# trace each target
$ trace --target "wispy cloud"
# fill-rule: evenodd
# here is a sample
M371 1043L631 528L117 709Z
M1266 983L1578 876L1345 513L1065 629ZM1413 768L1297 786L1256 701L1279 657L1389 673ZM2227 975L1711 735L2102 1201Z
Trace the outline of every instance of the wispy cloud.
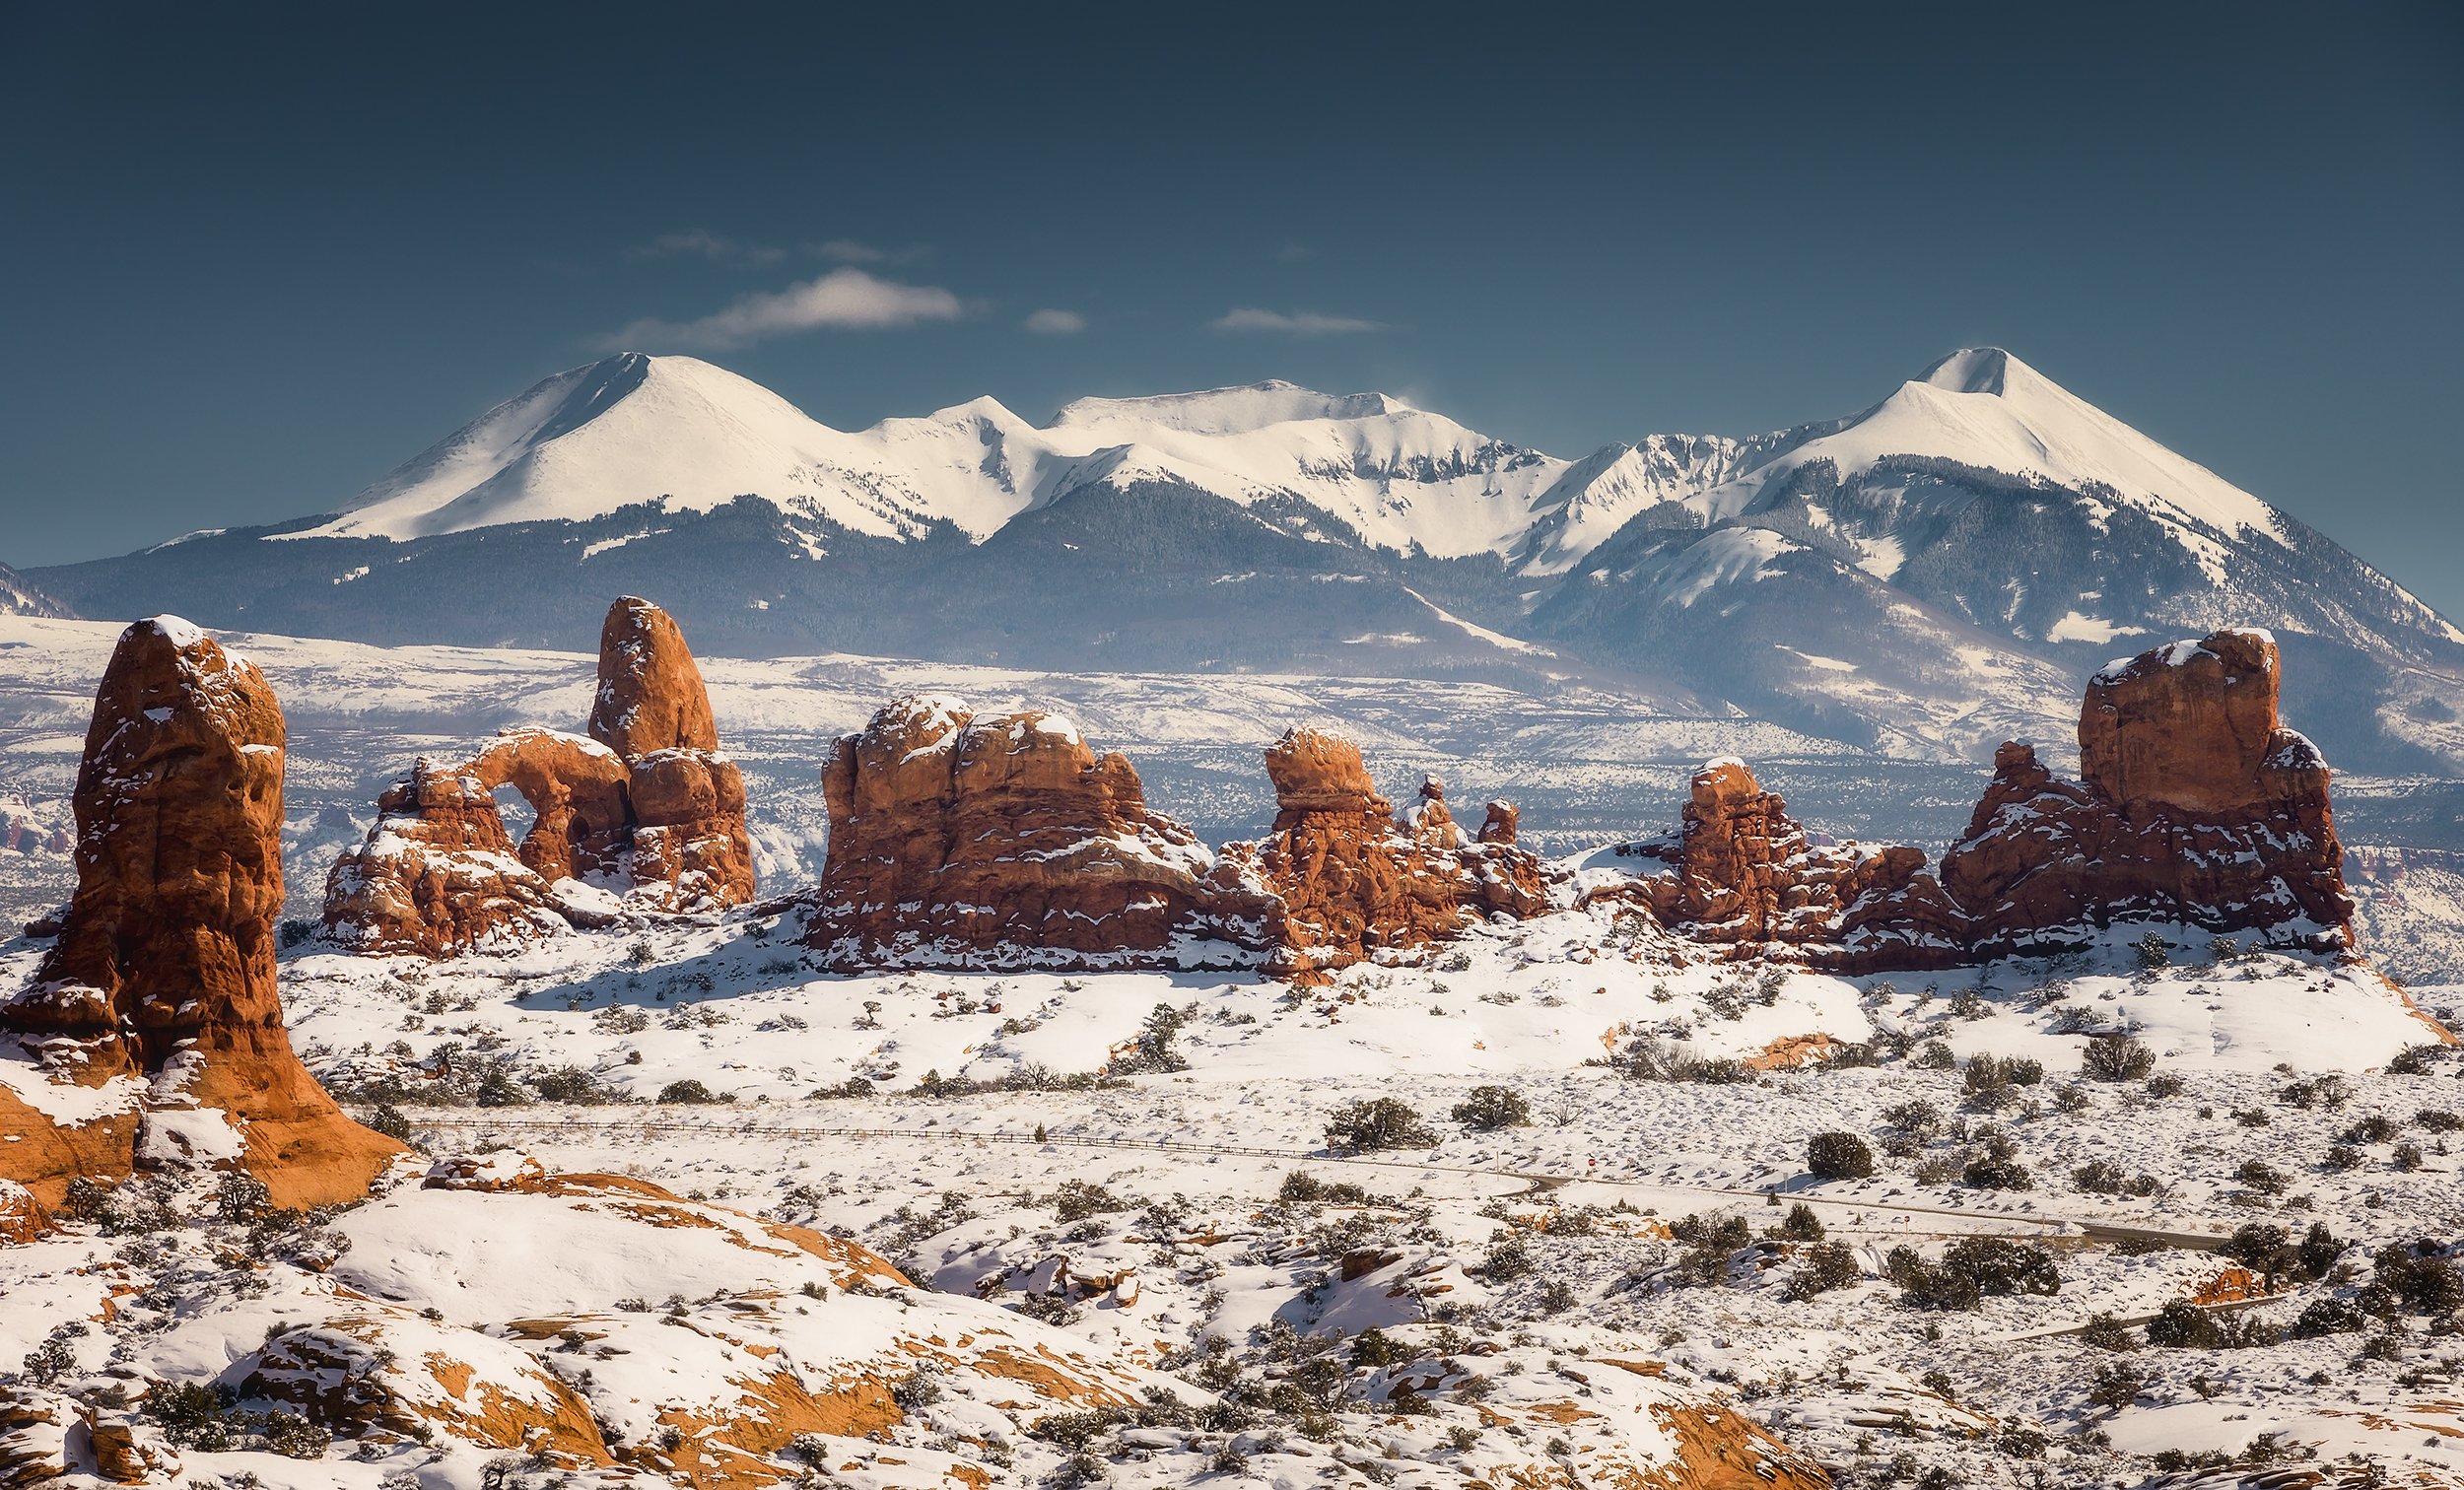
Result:
M639 259L661 259L677 257L700 257L714 262L741 266L762 266L782 262L787 255L786 248L745 243L704 229L695 230L666 234L628 251L628 257Z
M1254 307L1239 307L1208 323L1210 329L1225 332L1271 333L1298 336L1315 336L1373 332L1386 329L1383 323L1366 319L1328 315L1308 310L1282 311Z
M921 243L891 249L854 238L834 238L802 245L805 251L815 256L849 264L904 264L924 257L931 250Z
M664 346L700 350L724 350L771 338L821 329L886 329L958 319L965 310L958 297L946 289L886 281L854 267L844 267L779 292L746 296L715 313L682 323L652 318L634 321L608 341L619 348Z
M1057 308L1040 308L1028 315L1023 322L1023 328L1032 333L1047 335L1069 335L1083 332L1088 324L1084 315L1071 310Z

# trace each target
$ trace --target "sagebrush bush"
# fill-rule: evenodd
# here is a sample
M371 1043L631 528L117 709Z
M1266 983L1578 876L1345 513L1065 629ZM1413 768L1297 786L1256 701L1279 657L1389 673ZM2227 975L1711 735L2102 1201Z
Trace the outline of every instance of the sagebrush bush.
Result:
M1875 1172L1874 1158L1870 1147L1856 1134L1839 1130L1816 1133L1809 1140L1806 1160L1809 1173L1818 1180L1830 1181L1870 1178Z

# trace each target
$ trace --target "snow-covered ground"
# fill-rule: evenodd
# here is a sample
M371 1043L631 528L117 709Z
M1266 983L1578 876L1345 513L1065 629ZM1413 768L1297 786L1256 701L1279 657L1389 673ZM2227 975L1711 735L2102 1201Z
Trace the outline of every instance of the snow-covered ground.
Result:
M2212 1462L2367 1461L2398 1484L2464 1484L2454 1327L2464 1068L2430 1021L2464 1019L2464 981L2437 982L2455 877L2443 857L2370 860L2363 928L2430 973L2408 997L2367 966L2173 939L2162 967L2143 967L2136 927L2084 954L1944 974L1855 979L1671 959L1603 913L1485 927L1415 966L1355 968L1312 990L1222 973L820 975L803 957L794 906L586 933L448 963L353 956L309 938L285 950L282 994L302 1055L356 1113L403 1123L425 1150L377 1199L327 1218L267 1217L204 1181L135 1185L47 1241L0 1251L1 1485L24 1454L88 1463L68 1422L112 1424L165 1484L388 1489L631 1483L903 1485L1235 1483L1513 1487L1748 1483L1668 1477L1674 1455L1743 1455L1773 1434L1757 1483L1936 1485L2134 1484ZM728 748L745 766L766 893L817 877L827 741L899 691L951 690L982 709L1058 708L1140 766L1152 801L1216 840L1263 830L1272 806L1257 750L1294 721L1343 728L1396 795L1434 769L1461 802L1515 797L1530 842L1555 852L1671 826L1701 759L1743 754L1817 831L1938 845L1966 821L1982 766L1850 754L1749 719L1672 715L1599 689L1541 698L1472 683L1033 673L839 656L704 663ZM286 845L294 917L312 916L331 856L363 833L378 789L420 749L459 749L505 724L579 724L594 659L558 652L379 647L236 635L277 685L292 726ZM0 751L14 817L60 819L110 625L0 619ZM2338 780L2342 824L2435 815L2441 782ZM36 847L0 856L0 894L20 916L63 899L71 866ZM1339 1152L1328 1125L1339 1109L1385 1098L1424 1126L1390 1148ZM1957 1298L1953 1263L2018 1258L2038 1290ZM1817 1179L1808 1144L1824 1132L1862 1140L1871 1176ZM40 947L0 942L0 992L24 982ZM906 1271L910 1287L829 1238L852 1237Z

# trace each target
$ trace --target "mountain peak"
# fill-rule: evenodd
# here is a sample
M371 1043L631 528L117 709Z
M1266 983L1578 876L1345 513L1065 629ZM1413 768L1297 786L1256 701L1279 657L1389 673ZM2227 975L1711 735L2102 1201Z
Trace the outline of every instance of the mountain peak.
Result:
M2023 377L2033 371L2003 348L1988 346L1956 350L1930 366L1915 381L1953 392L2004 395L2009 389L2016 372Z

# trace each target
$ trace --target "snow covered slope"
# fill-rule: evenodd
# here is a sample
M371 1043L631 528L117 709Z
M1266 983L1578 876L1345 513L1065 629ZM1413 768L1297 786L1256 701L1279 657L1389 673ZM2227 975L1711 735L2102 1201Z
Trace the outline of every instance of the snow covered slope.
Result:
M1086 483L1167 478L1238 503L1298 495L1379 545L1456 557L1509 544L1532 521L1534 503L1566 463L1502 443L1378 393L1334 397L1280 382L1149 399L1079 400L1041 429L989 398L849 434L822 425L759 384L693 358L627 353L556 374L490 411L366 490L329 522L286 536L420 538L508 523L589 518L664 497L672 509L701 511L749 494L875 537L914 538L938 519L982 540L1018 512Z
M186 613L214 625L378 642L573 646L615 592L656 594L709 651L761 655L845 651L1043 668L1477 677L1544 690L1574 678L1735 709L1857 746L1968 760L2009 732L2061 736L2071 689L2098 665L2158 639L2232 625L2268 627L2287 646L2289 710L2342 766L2464 774L2464 632L2331 540L2070 393L2004 350L1957 351L1859 415L1747 438L1653 436L1570 462L1496 439L1381 393L1326 394L1282 382L1151 397L1079 399L1040 426L989 398L850 433L826 427L755 383L691 358L624 355L549 377L397 470L339 511L267 529L205 532L135 556L42 571L34 578L87 616Z

